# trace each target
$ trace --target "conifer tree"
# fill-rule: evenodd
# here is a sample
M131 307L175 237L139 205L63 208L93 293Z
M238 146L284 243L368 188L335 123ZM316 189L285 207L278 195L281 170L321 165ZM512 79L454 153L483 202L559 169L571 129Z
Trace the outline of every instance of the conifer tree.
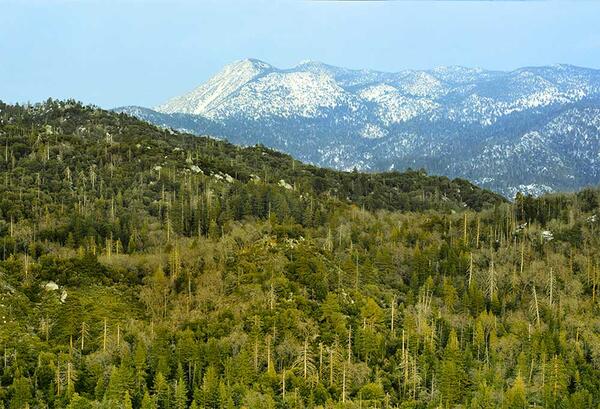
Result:
M525 383L523 379L519 373L516 378L513 384L510 388L506 393L505 399L503 405L503 409L524 409L528 408L528 404L526 394L526 390Z
M130 392L126 390L123 399L122 408L125 409L133 409L132 402L129 393Z
M188 398L187 395L187 391L186 384L181 376L176 383L175 390L175 395L174 399L175 403L174 405L174 409L187 409L187 402Z
M444 353L443 359L441 363L438 377L439 381L439 388L442 395L443 402L447 405L452 405L462 399L466 382L466 374L463 367L462 355L460 351L457 335L454 329L450 333Z
M150 395L147 389L144 393L143 398L142 397L140 408L143 409L156 409L156 406L154 398L150 396Z
M172 409L171 402L171 391L169 385L166 380L162 372L158 372L155 378L154 385L153 389L156 403L157 409Z

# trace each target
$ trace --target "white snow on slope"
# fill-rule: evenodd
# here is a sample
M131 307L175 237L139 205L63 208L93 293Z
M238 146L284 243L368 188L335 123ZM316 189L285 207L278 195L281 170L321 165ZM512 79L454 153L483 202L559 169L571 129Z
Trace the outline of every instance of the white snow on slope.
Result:
M216 107L237 91L243 86L261 74L273 68L270 65L261 61L250 59L237 61L224 67L222 71L205 83L188 93L174 98L155 108L156 111L164 113L174 113L203 114Z
M279 69L259 60L247 59L230 64L204 84L184 95L172 99L157 107L157 111L164 113L183 113L199 115L214 119L244 117L256 120L272 116L287 118L294 116L305 118L325 118L331 109L342 108L346 112L355 112L367 106L372 107L374 116L379 122L369 125L382 126L408 121L414 118L445 119L488 126L505 116L530 109L578 101L592 93L600 94L598 79L584 69L568 66L528 68L505 72L459 67L440 67L427 71L407 70L396 73L387 73L370 70L353 70L329 65L314 61L305 61L290 69ZM452 102L442 101L448 95L454 96Z
M241 88L236 94L216 107L205 111L205 115L211 118L218 118L243 115L247 118L258 119L265 116L277 116L287 118L293 116L317 118L326 116L328 109L333 109L342 105L354 110L358 107L358 103L353 95L346 92L328 75L309 72L272 72Z

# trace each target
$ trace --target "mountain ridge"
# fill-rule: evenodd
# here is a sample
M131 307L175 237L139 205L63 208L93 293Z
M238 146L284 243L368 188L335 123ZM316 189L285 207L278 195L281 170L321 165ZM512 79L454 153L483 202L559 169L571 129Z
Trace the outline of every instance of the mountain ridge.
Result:
M510 197L518 191L534 194L562 190L575 190L585 186L597 184L600 177L600 130L595 119L600 114L594 109L600 107L600 70L564 64L519 68L508 72L456 66L438 67L428 70L404 70L393 73L365 69L361 70L337 67L316 61L304 61L292 68L281 69L258 59L244 59L230 64L202 85L149 111L133 107L123 107L115 109L161 125L199 134L210 134L244 145L262 144L292 154L300 160L335 169L373 171L424 167L432 173L468 178ZM515 144L522 149L526 141L531 152L518 150L518 169L510 162ZM562 134L575 140L561 139L555 129L564 129ZM568 123L577 130L563 126Z

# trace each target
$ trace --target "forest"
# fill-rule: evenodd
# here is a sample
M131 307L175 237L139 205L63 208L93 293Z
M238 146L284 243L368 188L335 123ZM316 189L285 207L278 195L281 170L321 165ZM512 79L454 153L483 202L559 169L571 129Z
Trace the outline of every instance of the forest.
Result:
M286 409L299 408L503 408L600 408L600 327L598 289L600 278L600 191L592 187L575 193L505 198L460 179L431 176L421 169L373 174L317 168L262 146L240 147L219 140L156 127L129 116L70 101L49 100L38 104L0 106L0 408Z

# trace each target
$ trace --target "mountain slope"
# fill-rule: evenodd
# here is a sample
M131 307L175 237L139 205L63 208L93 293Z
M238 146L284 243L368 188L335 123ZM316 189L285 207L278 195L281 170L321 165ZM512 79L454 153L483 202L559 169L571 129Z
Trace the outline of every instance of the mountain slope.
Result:
M271 65L255 60L243 60L227 66L223 71L218 74L206 83L187 94L173 99L158 107L157 110L164 113L174 113L203 114L218 106L243 86L258 76L272 69Z
M107 409L219 409L494 408L598 408L600 404L600 317L598 313L600 191L589 189L576 194L519 197L512 204L463 180L427 176L422 172L368 174L317 168L261 146L243 148L224 142L162 129L132 117L68 101L50 101L17 107L0 103L0 334L3 349L0 408Z
M423 171L390 172L375 174L336 171L303 164L289 156L260 146L241 148L226 142L161 129L132 117L81 105L73 101L60 102L50 101L43 104L22 107L0 104L0 137L4 138L5 154L2 159L2 167L10 168L10 161L26 158L39 159L41 163L31 162L32 173L41 171L47 177L83 171L83 176L73 176L73 180L81 179L84 186L91 176L85 174L93 167L96 179L111 166L111 172L126 174L130 184L135 184L135 177L149 173L148 177L161 179L162 168L174 175L195 175L195 179L205 179L212 184L221 186L237 185L253 190L259 186L284 192L300 201L302 195L326 201L331 199L373 210L419 210L434 209L457 210L468 207L476 210L506 202L502 196L480 188L464 180L428 175ZM118 162L108 162L101 150L110 148ZM22 138L25 129L32 129L30 138ZM50 138L44 147L38 141L44 138ZM42 151L48 156L57 155L56 160L48 160ZM122 163L124 156L129 159Z
M304 62L290 69L279 69L258 60L242 60L227 66L214 77L193 91L157 107L154 111L128 107L116 109L160 125L226 138L232 142L245 145L263 144L291 154L301 160L336 169L374 171L423 167L432 173L467 178L511 197L518 191L535 194L557 190L573 190L600 181L600 163L595 159L600 147L590 135L598 134L597 121L600 104L600 71L572 66L528 67L506 72L458 67L440 67L425 71L407 70L395 73L340 68L313 61Z

